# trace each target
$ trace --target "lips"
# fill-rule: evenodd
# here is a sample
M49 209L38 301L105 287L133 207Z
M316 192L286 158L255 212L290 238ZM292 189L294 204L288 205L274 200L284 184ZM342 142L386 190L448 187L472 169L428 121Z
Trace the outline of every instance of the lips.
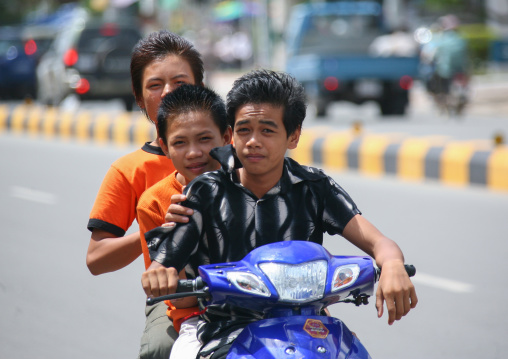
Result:
M245 156L247 160L254 162L256 162L260 161L265 158L265 156L260 154L255 153L253 154L248 154Z
M205 162L200 162L198 163L193 163L187 166L186 165L187 170L188 170L193 173L202 173L206 167L207 163Z

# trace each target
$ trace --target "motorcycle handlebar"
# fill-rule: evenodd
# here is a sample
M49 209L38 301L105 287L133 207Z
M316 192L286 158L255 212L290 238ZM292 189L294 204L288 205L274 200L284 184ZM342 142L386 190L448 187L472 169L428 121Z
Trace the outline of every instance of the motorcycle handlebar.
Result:
M154 298L151 297L147 298L146 303L148 305L153 305L162 301L194 296L197 297L204 297L208 296L207 289L200 276L195 279L180 279L177 284L176 293L167 295Z
M181 279L183 280L179 280L177 286L176 293L185 293L192 292L196 290L196 280L194 279Z
M406 264L405 267L406 271L409 276L409 277L413 277L416 273L416 268L412 265L410 265Z
M416 273L416 269L413 265L405 264L404 266L407 273L409 277L413 277ZM376 268L376 283L379 279L381 274L381 268Z
M203 281L200 276L196 278L194 279L182 279L178 281L177 288L175 293L167 295L154 298L151 297L147 298L146 303L148 305L153 305L157 303L165 300L169 300L193 296L198 297L208 297L208 289ZM409 277L413 277L416 273L416 268L412 265L405 264L405 268L407 273ZM381 274L381 268L376 268L376 281L378 281Z

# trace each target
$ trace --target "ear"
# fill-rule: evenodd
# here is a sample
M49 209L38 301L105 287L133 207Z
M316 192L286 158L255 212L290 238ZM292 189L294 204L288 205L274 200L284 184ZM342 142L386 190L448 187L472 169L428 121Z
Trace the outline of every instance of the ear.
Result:
M300 126L289 136L288 143L288 149L290 149L291 150L296 148L298 144L301 133L301 126Z
M158 139L159 145L166 156L166 157L170 158L169 151L168 147L166 145L162 139L162 138L159 137Z
M232 130L230 126L229 125L223 136L223 138L224 146L232 143Z

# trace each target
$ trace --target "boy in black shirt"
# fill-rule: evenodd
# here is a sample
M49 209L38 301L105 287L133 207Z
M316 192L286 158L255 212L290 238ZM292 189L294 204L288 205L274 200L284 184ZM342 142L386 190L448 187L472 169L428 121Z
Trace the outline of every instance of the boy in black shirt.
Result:
M227 98L228 120L233 130L234 145L212 150L212 156L223 165L220 170L203 174L190 183L185 190L187 198L182 204L194 211L187 223L178 223L174 228L160 227L146 233L152 264L142 277L142 284L148 297L174 293L179 273L188 263L196 273L198 265L241 260L251 249L267 243L288 240L307 240L322 244L323 233L339 234L374 258L378 266L383 268L376 295L376 304L379 318L383 313L383 303L386 302L390 324L406 315L417 303L416 292L405 270L403 255L397 244L383 235L363 217L351 198L336 182L318 169L302 166L285 156L286 150L296 148L305 116L304 88L288 74L259 70L245 75L236 80ZM203 317L205 321L199 328L200 338L204 344L221 336L237 324L243 325L257 316L235 308L208 308Z

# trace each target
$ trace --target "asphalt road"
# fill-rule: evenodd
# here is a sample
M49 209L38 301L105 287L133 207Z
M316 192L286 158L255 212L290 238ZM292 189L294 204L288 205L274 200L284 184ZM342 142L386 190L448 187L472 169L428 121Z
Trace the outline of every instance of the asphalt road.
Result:
M345 187L355 200L365 216L384 233L397 242L404 252L407 262L416 265L417 273L414 279L419 299L417 308L392 326L387 326L387 317L377 318L373 298L369 306L359 308L337 305L332 308L332 314L343 319L357 333L371 353L373 358L503 358L508 347L504 338L508 332L504 323L508 313L503 298L508 295L503 274L508 268L504 259L508 253L508 246L506 242L508 203L507 193L497 193L474 187L465 189L446 187L433 183L417 184L400 182L391 178L376 179L360 177L349 174L334 174L334 178ZM347 249L334 238L329 238L324 245L335 253L354 252L354 248Z
M139 283L143 266L140 259L121 271L93 278L86 268L85 255L90 235L85 227L99 185L111 162L133 148L98 147L88 144L44 140L0 133L0 223L3 229L3 242L0 260L0 358L85 359L123 359L136 357L144 321L144 297ZM364 178L351 173L330 173L351 194L366 217L401 246L408 262L417 266L417 275L414 279L420 301L417 308L392 326L387 326L387 316L377 319L374 304L358 308L344 304L332 306L331 313L341 318L358 334L374 358L503 358L508 346L506 342L508 309L503 304L508 292L503 278L506 268L508 221L508 194L493 192L481 187L455 188L433 183L405 183L389 177L380 179ZM325 246L334 254L359 254L356 249L340 238L326 238Z

